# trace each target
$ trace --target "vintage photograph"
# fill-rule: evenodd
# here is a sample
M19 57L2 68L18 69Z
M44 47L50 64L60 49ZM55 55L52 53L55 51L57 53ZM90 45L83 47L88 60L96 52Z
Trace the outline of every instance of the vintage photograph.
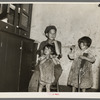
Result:
M6 93L13 92L19 92L17 93L23 92L32 93L37 92L41 93L42 92L63 92L61 93L70 92L100 92L100 20L100 4L98 3L41 3L1 3L0 6L0 81L0 92Z

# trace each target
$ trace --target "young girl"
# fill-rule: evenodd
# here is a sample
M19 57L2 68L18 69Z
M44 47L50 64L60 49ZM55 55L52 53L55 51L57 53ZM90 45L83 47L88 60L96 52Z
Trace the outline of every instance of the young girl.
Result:
M61 51L62 45L61 47L61 42L56 40L55 41L57 31L56 27L52 25L48 26L47 26L44 32L46 37L47 37L47 40L41 42L39 48L38 53L39 57L42 57L42 54L44 56L43 50L44 52L43 48L48 44L52 45L55 50L53 55L54 57L55 55L56 59L60 59L62 56ZM29 83L28 91L35 92L37 92L38 90L38 86L39 78L40 74L39 76L40 73L38 64L37 62L36 68L33 74ZM54 75L55 79L53 83L52 83L54 87L56 86L60 76L61 76L62 70L60 63L56 63L58 64L55 64L54 69ZM39 88L39 92L40 90L41 92L42 86L40 86L41 88Z
M39 88L39 92L42 92L43 87L46 86L46 91L49 92L50 92L50 87L52 83L54 80L53 81L54 77L54 66L58 64L59 62L59 60L55 57L56 56L52 54L54 54L54 49L52 45L48 44L44 46L43 51L43 55L39 57L38 61L39 60L40 77Z
M61 50L62 46L60 41L55 40L57 31L57 28L55 26L51 25L49 26L47 26L44 32L46 37L47 37L47 40L40 43L39 50L39 55L40 57L43 53L43 49L46 44L48 44L52 45L55 49L54 55L59 59L62 57ZM55 79L53 83L54 87L56 85L58 81L60 76L61 76L62 70L61 66L62 65L59 64L55 65L54 69L54 73Z
M81 38L78 40L78 43L79 49L71 49L70 54L69 52L68 57L72 60L73 58L73 61L70 73L69 72L68 85L71 85L72 87L72 91L75 92L76 90L77 87L79 92L81 88L83 92L87 91L85 90L92 87L93 86L92 71L92 63L96 62L95 61L95 58L89 47L90 47L90 46L92 42L92 41L89 37L85 36Z

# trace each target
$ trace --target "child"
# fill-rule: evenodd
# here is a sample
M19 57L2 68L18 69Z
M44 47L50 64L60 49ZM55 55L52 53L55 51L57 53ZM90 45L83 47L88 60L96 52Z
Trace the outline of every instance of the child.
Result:
M56 56L52 54L54 54L54 49L52 45L48 44L46 45L45 45L43 49L43 53L42 56L40 56L38 60L39 60L39 64L40 74L40 79L39 92L42 92L43 87L46 86L46 91L49 92L50 92L50 87L52 83L54 80L53 81L54 77L54 66L58 64L59 62L59 60L55 57Z
M76 90L77 87L79 92L81 88L83 92L87 91L85 90L92 87L93 86L92 71L92 63L96 62L95 61L95 57L94 57L92 52L91 51L89 47L91 46L92 41L89 37L85 36L81 38L78 40L78 43L79 49L71 49L70 53L68 55L69 58L72 59L73 59L73 61L70 73L69 72L68 85L71 85L72 87L72 91L75 92Z
M55 41L57 31L56 27L52 25L48 26L47 26L44 32L46 37L47 37L47 40L42 42L41 43L39 47L39 55L40 57L43 53L43 49L46 44L48 44L52 45L55 49L54 55L59 59L62 57L61 50L61 46L62 48L61 43L62 42L60 42L56 40ZM59 64L55 65L54 70L54 72L55 80L53 84L55 86L56 85L58 81L60 76L61 76L62 70L61 66L62 65Z

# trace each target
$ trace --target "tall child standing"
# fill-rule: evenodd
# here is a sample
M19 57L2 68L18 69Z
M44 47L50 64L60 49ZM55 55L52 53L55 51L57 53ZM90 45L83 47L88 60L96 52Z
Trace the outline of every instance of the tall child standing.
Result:
M55 40L57 31L57 28L55 26L51 25L49 26L47 26L44 32L46 37L47 37L47 40L44 41L40 43L40 44L38 52L39 58L40 58L44 55L43 48L48 44L52 45L54 49L53 57L54 56L56 57L54 58L60 59L62 57L61 48L62 48L61 43L60 41ZM30 80L29 84L28 91L35 92L37 92L38 90L38 86L40 73L39 68L39 62L42 62L40 61L39 61L36 66L36 69L33 74ZM60 76L61 76L62 70L60 63L58 63L54 65L54 75L55 79L53 83L51 84L55 87L56 86ZM40 85L39 91L43 91L42 90L42 87Z
M87 91L85 90L92 87L93 85L92 69L92 63L96 62L95 61L95 57L93 53L89 47L91 46L92 41L89 37L85 36L81 38L78 40L78 43L79 49L77 49L75 50L74 48L74 53L72 49L71 50L69 54L68 55L69 58L72 59L73 59L73 61L71 69L69 75L68 81L68 85L71 85L72 87L72 92L75 92L76 90L76 88L78 88L82 89L83 92Z

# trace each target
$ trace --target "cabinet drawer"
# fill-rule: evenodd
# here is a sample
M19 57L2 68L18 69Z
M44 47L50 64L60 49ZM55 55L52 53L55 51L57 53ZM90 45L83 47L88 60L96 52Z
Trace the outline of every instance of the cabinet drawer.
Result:
M30 36L29 32L19 29L19 35L25 37L29 38Z
M7 23L0 21L0 30L3 31L13 33L15 33L15 27Z

